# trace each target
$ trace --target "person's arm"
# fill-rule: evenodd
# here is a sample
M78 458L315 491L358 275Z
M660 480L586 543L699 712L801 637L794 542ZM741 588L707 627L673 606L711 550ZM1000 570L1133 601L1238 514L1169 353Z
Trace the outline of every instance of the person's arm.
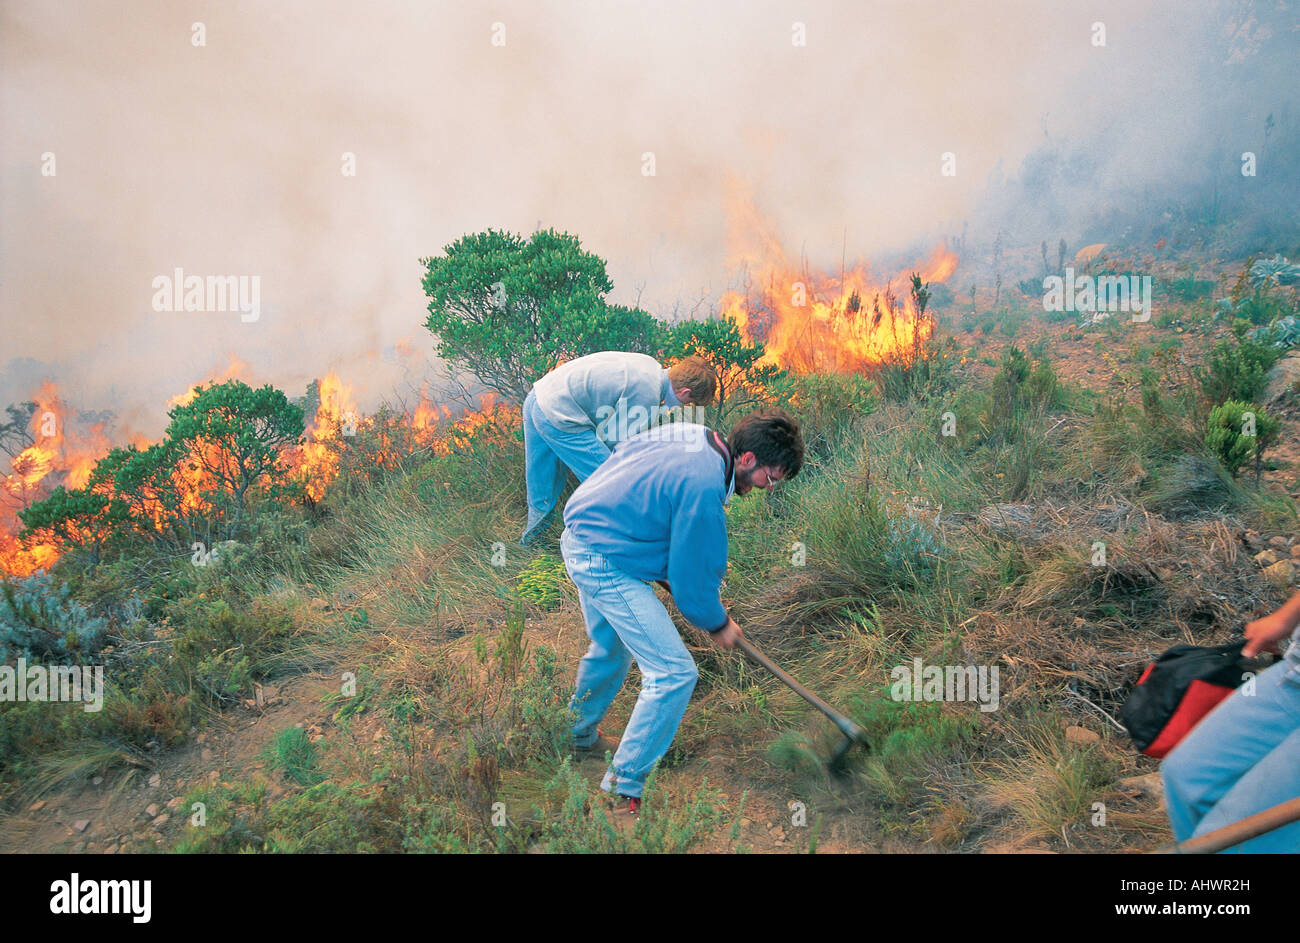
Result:
M1252 657L1263 651L1280 652L1280 641L1293 633L1300 622L1300 591L1275 612L1245 625L1244 634L1247 642L1243 649L1243 656Z
M716 489L698 487L697 483L687 481L683 488L673 512L669 542L667 576L675 602L684 617L694 625L711 633L716 633L734 625L721 601L720 587L726 568L728 550L725 515Z

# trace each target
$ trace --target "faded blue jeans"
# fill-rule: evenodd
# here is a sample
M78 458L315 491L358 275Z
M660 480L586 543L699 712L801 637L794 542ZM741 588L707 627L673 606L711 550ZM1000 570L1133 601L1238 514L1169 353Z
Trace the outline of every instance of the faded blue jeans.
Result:
M634 660L643 679L640 693L611 765L600 784L604 791L632 797L641 796L647 775L668 750L686 710L699 672L674 624L650 585L621 571L604 556L581 543L566 526L561 538L561 548L568 572L578 590L590 645L579 665L571 706L575 743L589 747L597 738L599 725L619 691Z
M1161 767L1169 816L1176 840L1181 841L1213 831L1300 795L1300 644L1293 641L1286 658L1256 676L1253 696L1240 687L1206 716L1166 758ZM1227 849L1224 853L1300 853L1300 821Z
M525 450L528 521L520 542L525 546L538 535L559 501L567 482L568 470L572 469L580 482L590 476L610 455L611 449L596 436L595 430L567 431L556 427L537 406L535 392L529 391L522 409Z

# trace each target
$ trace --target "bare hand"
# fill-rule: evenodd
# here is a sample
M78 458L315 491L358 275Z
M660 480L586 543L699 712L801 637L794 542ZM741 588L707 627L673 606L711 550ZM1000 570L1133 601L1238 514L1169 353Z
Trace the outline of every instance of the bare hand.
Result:
M710 634L710 638L713 643L721 648L728 649L734 647L743 633L739 625L730 617L727 625L722 629Z
M1263 650L1280 654L1281 650L1278 643L1294 629L1278 612L1247 623L1243 632L1247 641L1243 651L1243 657L1253 657Z

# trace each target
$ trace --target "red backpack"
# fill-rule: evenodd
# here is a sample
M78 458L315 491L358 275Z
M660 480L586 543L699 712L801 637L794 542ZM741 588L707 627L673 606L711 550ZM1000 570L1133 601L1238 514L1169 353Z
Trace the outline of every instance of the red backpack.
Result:
M1250 665L1241 657L1244 639L1222 645L1209 647L1185 645L1171 647L1145 669L1120 711L1120 718L1141 753L1158 758L1166 756L1200 720L1241 684Z

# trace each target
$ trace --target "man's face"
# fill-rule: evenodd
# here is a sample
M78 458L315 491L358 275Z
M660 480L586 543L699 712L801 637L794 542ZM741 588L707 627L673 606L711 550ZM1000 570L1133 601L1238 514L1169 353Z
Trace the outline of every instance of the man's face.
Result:
M753 452L745 452L737 459L735 469L735 494L744 496L756 487L769 491L785 477L784 470L776 466L760 466Z

